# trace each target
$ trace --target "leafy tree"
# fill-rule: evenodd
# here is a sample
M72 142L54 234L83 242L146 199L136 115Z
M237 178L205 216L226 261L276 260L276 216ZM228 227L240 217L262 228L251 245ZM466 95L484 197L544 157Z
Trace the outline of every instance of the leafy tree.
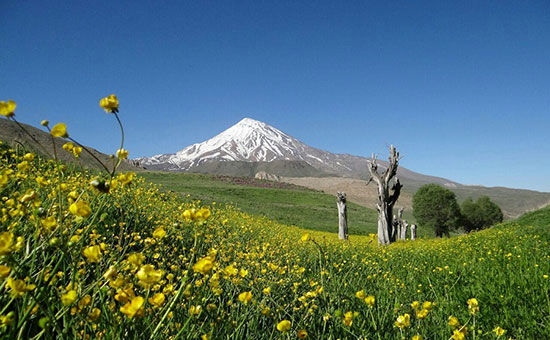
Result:
M468 232L475 230L480 230L503 221L503 214L499 206L490 200L490 198L486 196L480 196L475 203L470 197L462 203L461 210L463 217L465 230Z
M449 236L449 231L458 227L461 217L460 208L456 200L455 193L436 184L427 184L418 189L413 198L413 215L419 224L428 226L433 228L435 233L436 237Z

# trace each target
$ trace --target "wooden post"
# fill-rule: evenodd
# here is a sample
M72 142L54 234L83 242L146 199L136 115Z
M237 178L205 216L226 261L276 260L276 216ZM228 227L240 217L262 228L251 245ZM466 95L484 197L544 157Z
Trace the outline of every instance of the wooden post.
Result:
M410 228L411 230L411 238L409 239L414 240L416 239L416 231L417 227L416 224L412 224Z
M346 194L343 192L338 192L337 195L338 218L339 222L339 239L347 240L348 238L347 214L346 199Z
M406 236L407 232L408 224L406 220L402 220L401 225L401 235L400 233L401 238L399 239L403 240L406 240Z

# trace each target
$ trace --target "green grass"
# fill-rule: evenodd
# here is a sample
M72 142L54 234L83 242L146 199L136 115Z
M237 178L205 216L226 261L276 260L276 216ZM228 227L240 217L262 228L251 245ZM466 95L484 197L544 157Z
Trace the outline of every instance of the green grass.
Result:
M294 225L306 229L333 232L338 232L338 222L336 202L336 197L320 192L298 187L286 189L266 188L244 185L238 185L220 181L209 175L150 172L139 173L151 182L163 185L164 189L175 191L194 200L200 200L206 203L215 202L233 205L245 212L254 215L260 215L287 225ZM350 234L363 235L370 233L376 233L377 225L376 211L348 202L348 224Z

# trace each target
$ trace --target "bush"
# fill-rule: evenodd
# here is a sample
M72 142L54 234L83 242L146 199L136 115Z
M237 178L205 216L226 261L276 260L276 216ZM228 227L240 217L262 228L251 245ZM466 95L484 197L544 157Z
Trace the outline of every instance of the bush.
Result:
M475 202L470 198L466 199L462 204L461 209L464 227L467 232L484 229L492 225L503 221L503 214L499 206L490 200L490 198L486 196L482 196Z

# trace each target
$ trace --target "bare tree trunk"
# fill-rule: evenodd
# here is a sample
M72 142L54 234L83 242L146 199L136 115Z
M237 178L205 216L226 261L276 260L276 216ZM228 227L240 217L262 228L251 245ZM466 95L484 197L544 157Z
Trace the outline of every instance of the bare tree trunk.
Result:
M408 224L406 220L402 220L401 225L401 240L406 240L406 236L407 232Z
M374 153L369 163L370 178L368 182L375 181L378 186L378 201L377 205L378 217L378 243L382 245L387 245L395 241L396 231L393 226L393 207L399 196L402 186L397 178L391 183L397 172L399 158L399 154L392 144L390 147L390 154L388 167L383 174L378 174L378 165Z
M342 192L338 192L337 195L338 218L339 220L339 238L345 240L349 239L348 238L347 213L346 200L346 194Z
M412 224L410 228L411 230L411 238L409 239L414 240L416 239L416 231L417 227L416 224Z

